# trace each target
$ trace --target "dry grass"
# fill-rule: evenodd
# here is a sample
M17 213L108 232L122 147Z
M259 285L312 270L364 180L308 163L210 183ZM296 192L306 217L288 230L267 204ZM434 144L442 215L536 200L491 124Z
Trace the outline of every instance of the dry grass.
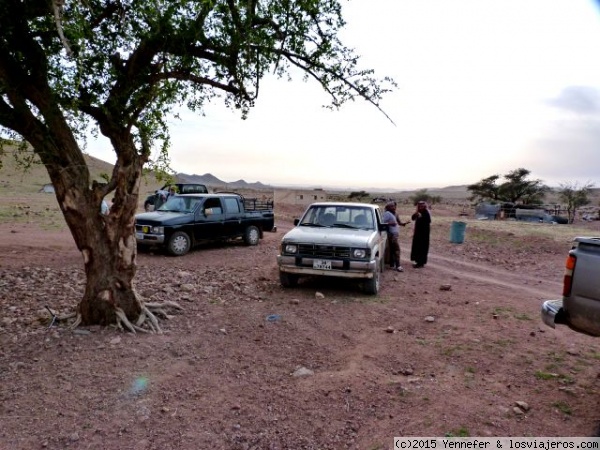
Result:
M532 223L513 220L483 220L455 217L443 217L435 217L436 224L450 226L452 221L459 220L467 223L467 230L473 229L484 230L497 233L509 233L514 236L526 238L531 236L550 238L558 242L570 242L575 236L600 235L600 222L580 222L570 225L561 225L541 223Z
M40 192L41 188L50 182L47 172L41 163L35 164L27 170L23 170L17 163L12 153L8 150L2 160L3 166L0 170L0 223L36 223L44 228L60 229L66 226L54 195ZM453 220L461 220L467 222L467 230L482 230L490 232L509 233L515 236L526 238L530 236L547 237L559 242L570 242L575 236L590 235L600 236L600 222L577 222L572 225L557 225L517 222L513 220L494 221L480 220L458 215L464 210L471 211L465 186L453 186L439 189L427 189L431 195L440 195L444 202L433 207L433 218L438 229L449 230ZM407 220L412 211L412 206L408 199L415 191L397 191L380 195L384 197L398 198L400 205L400 215ZM142 178L138 207L143 212L143 203L146 197L165 183L157 181L152 175L147 175ZM102 174L110 174L113 165L87 155L85 155L93 179L102 180ZM292 205L275 205L277 218L281 220L293 219L301 214L305 207ZM600 189L595 189L592 194L592 204L597 204L600 198ZM333 193L339 197L347 197L345 192Z

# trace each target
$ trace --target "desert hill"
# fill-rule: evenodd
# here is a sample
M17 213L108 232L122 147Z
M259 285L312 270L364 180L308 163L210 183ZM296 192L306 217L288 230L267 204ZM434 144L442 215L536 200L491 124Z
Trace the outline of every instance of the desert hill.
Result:
M17 160L32 156L31 154L17 155L9 148L5 148L5 154L0 156L2 165L0 169L0 186L6 195L12 195L39 192L43 186L51 182L47 172L37 157L32 157L32 162L26 169ZM251 191L272 191L276 189L293 190L313 190L315 187L305 186L286 187L282 186L273 186L258 182L249 183L242 179L234 181L225 181L210 173L206 173L202 175L181 173L173 174L173 181L184 183L203 183L212 191L234 190ZM454 185L438 188L430 188L424 187L431 196L439 196L445 201L456 203L468 203L469 193L466 185ZM400 190L391 188L388 190L364 188L347 189L337 188L324 188L327 192L339 194L343 196L354 190L363 190L373 197L380 196L401 199L407 199L418 190ZM103 174L110 174L114 168L112 164L89 155L83 155L90 169L92 179L103 180ZM162 186L166 182L157 180L152 174L147 174L143 177L139 196L144 197ZM590 191L591 205L597 205L600 200L600 188L596 187ZM561 203L558 199L555 190L546 197L546 203Z
M221 189L234 188L238 189L271 190L273 189L273 187L259 182L249 183L242 179L231 182L224 181L209 173L202 175L198 175L194 174L192 175L181 173L177 173L175 176L179 182L192 183L202 183L214 189L217 188Z

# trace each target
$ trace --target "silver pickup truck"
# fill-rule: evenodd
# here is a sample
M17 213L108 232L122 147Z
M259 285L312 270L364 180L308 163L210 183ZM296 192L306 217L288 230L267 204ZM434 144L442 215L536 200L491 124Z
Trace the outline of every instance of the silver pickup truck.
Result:
M563 324L578 332L594 336L600 336L600 237L578 237L574 239L574 244L567 257L563 285L562 299L543 301L541 313L544 323L554 328L556 324Z
M380 275L384 268L384 258L387 239L387 225L382 223L379 207L373 204L333 202L321 202L310 205L301 218L294 221L295 227L283 236L280 253L277 257L281 286L292 287L296 285L300 276L320 276L362 279L365 293L376 295L380 287Z

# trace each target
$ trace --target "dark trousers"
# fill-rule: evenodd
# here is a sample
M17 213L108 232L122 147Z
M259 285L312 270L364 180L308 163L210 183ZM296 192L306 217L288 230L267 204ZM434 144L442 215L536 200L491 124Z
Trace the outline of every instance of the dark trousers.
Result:
M387 261L391 267L400 267L400 248L399 244L398 235L393 235L395 234L388 233L388 249L389 255Z

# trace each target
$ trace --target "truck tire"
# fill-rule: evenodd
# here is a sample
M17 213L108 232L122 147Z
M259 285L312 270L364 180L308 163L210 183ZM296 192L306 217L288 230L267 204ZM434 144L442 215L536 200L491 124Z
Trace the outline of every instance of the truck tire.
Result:
M279 273L280 283L282 286L286 288L295 287L298 283L299 276L295 274L292 274L280 271Z
M379 291L380 287L380 271L378 266L374 273L372 278L368 279L364 282L364 290L366 294L373 295L377 295Z
M188 234L184 232L179 231L172 234L168 242L167 249L170 254L176 256L181 256L186 254L190 250L191 246L191 240Z
M245 230L244 237L244 241L246 245L256 245L259 243L260 237L260 230L255 226L250 226Z

